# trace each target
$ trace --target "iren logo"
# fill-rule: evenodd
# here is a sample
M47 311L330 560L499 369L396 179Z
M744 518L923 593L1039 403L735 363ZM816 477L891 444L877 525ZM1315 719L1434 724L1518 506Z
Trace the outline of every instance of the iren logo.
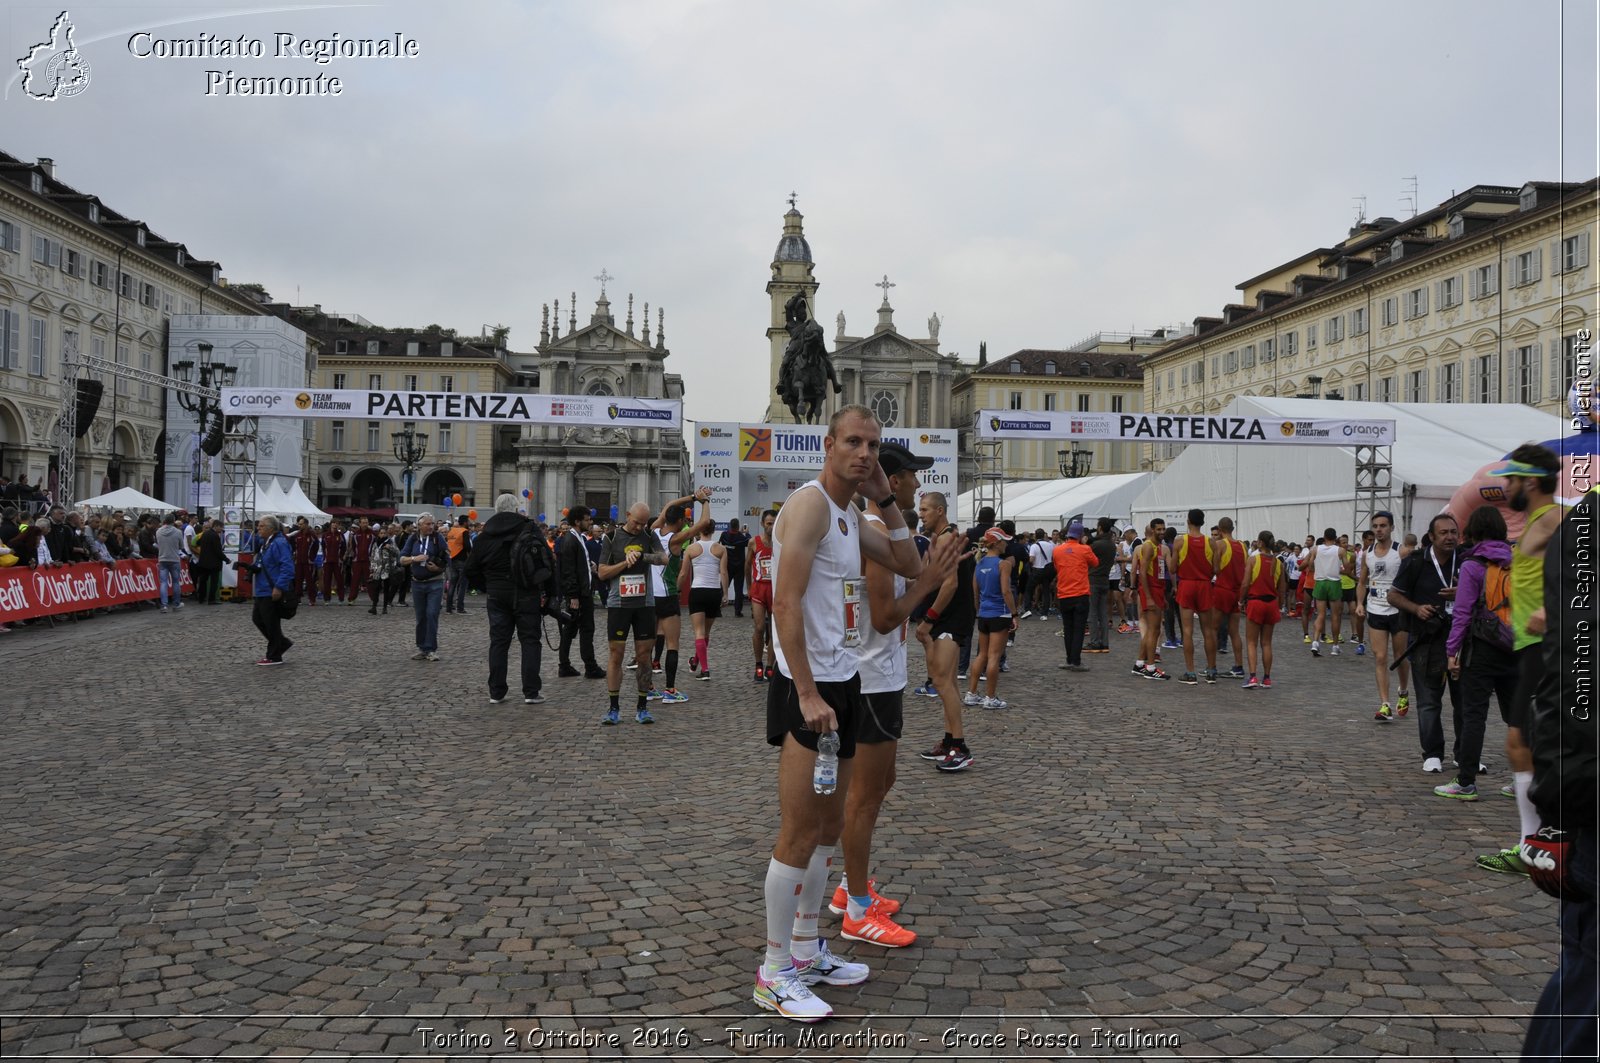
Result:
M21 87L29 98L50 102L80 94L90 85L91 67L76 48L73 38L75 28L67 11L62 11L51 28L49 39L33 46L16 62L23 74Z

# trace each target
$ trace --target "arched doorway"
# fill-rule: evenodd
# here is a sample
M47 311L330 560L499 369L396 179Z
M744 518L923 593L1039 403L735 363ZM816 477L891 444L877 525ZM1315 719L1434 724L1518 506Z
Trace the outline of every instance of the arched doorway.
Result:
M0 401L0 472L14 479L21 473L26 472L26 463L24 451L27 441L21 417L9 402Z
M613 506L620 506L620 477L616 467L609 465L589 465L578 468L575 477L575 500L590 509L593 513L602 518L609 518Z
M467 489L462 478L454 469L440 468L430 473L423 479L421 489L416 500L418 504L429 505L437 505L444 497L458 493L462 494L465 502L471 502L471 494Z
M393 504L395 498L393 482L387 473L381 469L371 467L360 470L350 483L351 505L360 508L378 508L386 504Z

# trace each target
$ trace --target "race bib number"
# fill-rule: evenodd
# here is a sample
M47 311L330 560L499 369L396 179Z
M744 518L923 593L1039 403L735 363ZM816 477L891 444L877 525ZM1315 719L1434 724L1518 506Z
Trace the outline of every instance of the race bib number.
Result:
M770 582L772 578L772 560L770 555L757 558L756 563L756 580L764 582Z
M624 574L619 579L619 595L624 598L643 597L646 593L646 576L642 574Z
M842 580L844 627L843 645L848 648L858 648L862 643L862 635L860 625L861 581L859 577L848 577Z

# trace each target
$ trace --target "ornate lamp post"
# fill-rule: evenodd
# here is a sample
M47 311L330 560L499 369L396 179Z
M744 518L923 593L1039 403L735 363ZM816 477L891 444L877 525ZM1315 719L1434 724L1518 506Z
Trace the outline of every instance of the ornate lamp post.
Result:
M177 397L181 408L197 414L198 432L202 438L200 450L195 453L192 475L195 479L197 496L201 466L200 451L211 457L221 452L223 442L223 424L219 401L204 394L195 394L179 391ZM194 381L204 388L220 388L233 386L238 367L213 361L213 344L201 340L196 345L199 362L185 360L174 363L172 368L179 380L188 383ZM197 516L204 517L204 509L197 504ZM209 419L212 426L206 427Z
M392 434L394 456L403 466L404 501L408 506L414 501L413 496L414 475L417 467L426 458L428 434L416 432L414 423L406 422L402 430Z
M1093 454L1092 448L1074 442L1069 450L1065 449L1058 451L1058 467L1063 478L1074 479L1087 476L1091 469Z

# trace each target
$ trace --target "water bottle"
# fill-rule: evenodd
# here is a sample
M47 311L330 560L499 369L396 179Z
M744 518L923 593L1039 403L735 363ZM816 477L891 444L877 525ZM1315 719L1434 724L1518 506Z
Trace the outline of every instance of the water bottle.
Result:
M820 795L828 795L835 792L838 774L838 754L840 742L837 732L831 732L821 736L818 741L816 761L813 778L814 792Z

